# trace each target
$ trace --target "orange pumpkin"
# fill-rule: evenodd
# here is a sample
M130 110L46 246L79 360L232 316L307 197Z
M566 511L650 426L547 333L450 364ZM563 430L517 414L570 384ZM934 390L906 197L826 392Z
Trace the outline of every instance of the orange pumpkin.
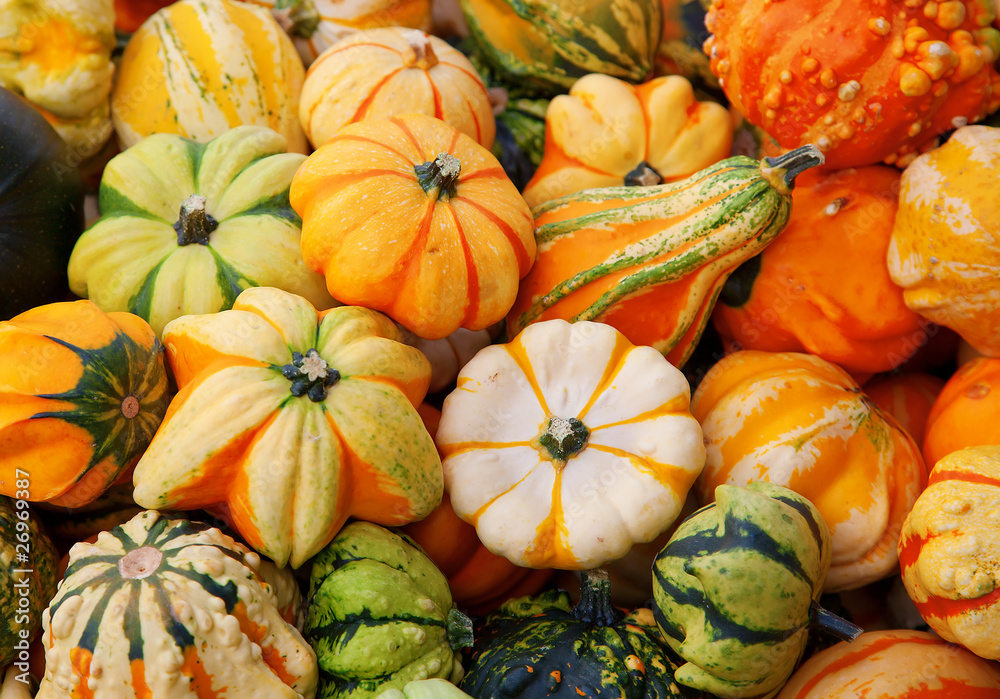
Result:
M792 214L781 235L759 255L746 263L728 280L713 314L713 322L728 349L810 352L853 372L884 372L903 363L928 340L927 322L905 305L902 290L891 281L885 261L897 206L899 172L892 168L876 166L816 176L806 173L792 192Z
M969 446L1000 444L1000 359L980 358L966 363L953 374L938 396L928 416L922 450L925 462L930 470L942 457Z
M945 385L944 380L930 374L916 372L880 377L864 384L864 392L881 410L894 418L906 431L918 445L923 443L929 415L937 397Z
M433 339L445 338L460 327L478 331L502 320L515 301L519 280L526 275L535 258L534 223L527 205L494 156L474 140L443 121L421 114L410 114L383 120L367 120L347 125L303 163L290 186L290 203L303 219L301 243L304 259L309 268L324 274L331 295L342 302L385 312L419 337Z
M824 589L828 592L857 588L895 572L897 562L896 545L900 526L925 484L927 475L916 444L892 418L882 414L845 371L819 358L807 354L745 351L732 354L718 362L701 382L692 400L692 414L701 422L707 447L707 463L696 485L698 496L709 503L718 484L744 485L761 480L790 488L814 502L830 529L833 559Z
M158 10L170 4L175 0L114 0L115 20L115 27L122 32L129 33L136 31L147 18Z
M712 34L704 45L712 70L732 103L754 124L763 128L787 149L813 142L825 152L827 168L834 169L884 162L904 166L923 148L933 147L940 133L979 120L1000 106L1000 78L994 64L1000 52L1000 32L990 26L996 15L991 4L982 0L956 0L938 3L907 0L887 0L877 3L848 0L728 0L711 4L705 23Z

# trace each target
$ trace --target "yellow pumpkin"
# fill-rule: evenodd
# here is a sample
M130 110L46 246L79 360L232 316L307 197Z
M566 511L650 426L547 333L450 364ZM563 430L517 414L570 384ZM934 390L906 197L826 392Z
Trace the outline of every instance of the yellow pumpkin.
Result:
M996 204L996 174L1000 164L1000 129L986 126L967 126L957 130L945 145L917 158L903 173L897 214L888 251L888 269L893 281L904 288L904 301L913 310L936 323L955 330L980 353L995 357L1000 355L1000 247L996 244L995 232L1000 229L1000 211Z
M891 574L897 567L896 545L900 526L926 482L926 472L917 445L893 419L885 415L866 397L848 373L827 361L807 354L742 351L725 357L710 370L692 398L692 414L701 422L707 446L706 466L698 481L696 490L704 502L710 502L718 484L745 485L757 479L787 487L813 501L830 529L833 555L824 590L828 592L857 588Z
M23 95L32 102L66 142L78 162L67 164L73 168L83 159L96 154L112 135L109 99L114 74L111 53L115 46L115 13L113 0L19 0L0 4L0 86Z
M526 275L536 256L531 212L495 157L472 139L441 120L417 113L382 120L368 120L350 124L307 159L293 178L289 202L303 220L302 253L308 267L325 275L328 290L338 301L385 312L415 334L426 339L441 339L461 328L481 330L503 319L515 301L519 280Z
M574 83L568 94L553 97L546 113L545 152L540 165L524 191L525 200L532 207L565 195L597 187L609 187L633 184L653 185L685 178L728 156L732 147L733 127L728 111L718 103L697 101L690 83L681 76L661 77L637 86L604 74L588 74Z
M300 121L308 139L316 147L323 145L344 125L365 119L384 119L398 114L423 113L444 120L486 147L491 149L495 134L495 123L487 89L473 66L465 56L442 40L419 30L396 27L387 27L354 34L337 43L326 51L312 64L303 86L299 110Z
M298 103L305 70L291 41L267 11L235 0L181 0L153 14L130 39L122 57L111 105L115 129L124 148L153 133L173 133L205 143L239 125L266 126L286 137L290 152L308 153L307 143L298 120Z
M940 460L931 472L926 490L920 495L904 524L899 543L899 556L904 586L924 620L944 639L962 645L983 658L1000 659L1000 570L997 565L1000 555L1000 540L997 536L1000 495L1000 446L991 445L966 448L952 453Z

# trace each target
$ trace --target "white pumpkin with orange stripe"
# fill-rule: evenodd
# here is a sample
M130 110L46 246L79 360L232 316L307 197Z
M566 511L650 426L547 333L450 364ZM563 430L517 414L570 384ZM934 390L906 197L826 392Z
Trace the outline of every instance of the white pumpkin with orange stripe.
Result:
M316 147L323 145L344 125L365 119L383 119L409 113L421 113L446 121L488 149L492 146L495 134L494 117L486 87L467 58L442 40L419 30L391 27L356 34L339 42L321 55L310 68L303 87L299 113L301 124L310 142Z
M436 442L444 456L445 481L456 514L474 526L485 547L519 565L533 568L590 569L625 555L633 544L649 542L671 525L680 512L687 493L704 464L705 452L700 428L689 412L690 387L683 375L651 347L632 345L621 333L602 323L553 320L530 325L509 344L486 347L460 372L457 389L446 398Z
M132 36L124 52L112 96L112 115L116 132L124 148L153 133L173 133L204 143L239 125L266 126L286 137L290 152L308 153L306 140L298 121L298 103L305 71L290 39L266 10L232 0L181 0L153 14Z
M304 63L307 67L325 50L342 39L359 31L389 26L406 27L430 31L432 24L432 0L243 0L270 10L276 19L292 38Z
M904 523L899 543L899 554L903 584L926 623L944 639L962 645L984 658L1000 659L1000 498L1000 446L991 445L965 448L942 458L930 473L929 482Z
M900 527L926 482L926 471L917 445L901 427L866 397L851 376L833 364L808 354L743 351L727 356L716 364L699 386L692 400L692 413L701 423L707 446L707 464L697 483L697 493L708 503L719 484L743 485L760 480L787 487L814 502L831 531L832 564L824 586L826 593L857 588L894 573L897 563L896 546Z

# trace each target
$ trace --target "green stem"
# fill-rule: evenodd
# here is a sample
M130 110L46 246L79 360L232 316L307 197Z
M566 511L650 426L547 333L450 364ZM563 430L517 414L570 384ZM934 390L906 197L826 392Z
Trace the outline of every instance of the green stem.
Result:
M813 601L810 606L810 625L819 629L842 640L851 642L864 632L863 628L821 607L817 602Z
M560 461L566 461L586 447L589 437L589 430L581 421L575 418L564 419L557 416L553 416L539 438L539 442L553 459Z
M817 146L810 143L777 157L765 157L761 163L761 174L776 190L783 194L790 194L796 177L806 170L823 164L826 159Z
M200 195L193 194L183 201L180 208L179 219L173 226L177 234L177 245L182 246L193 244L208 245L211 233L218 228L218 223L213 217L206 213L206 198Z
M609 626L620 620L623 615L611 604L610 591L610 581L608 571L602 567L581 571L581 592L579 601L573 610L573 616L578 620L598 626Z
M439 199L446 195L453 198L456 194L456 187L461 171L461 163L455 156L448 153L440 153L434 160L415 166L415 171L419 183L425 192Z

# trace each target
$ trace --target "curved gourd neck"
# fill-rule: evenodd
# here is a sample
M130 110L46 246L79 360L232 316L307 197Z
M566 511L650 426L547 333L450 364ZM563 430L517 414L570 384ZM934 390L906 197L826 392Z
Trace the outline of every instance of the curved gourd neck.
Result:
M789 195L794 187L795 178L806 170L821 165L825 162L825 157L816 145L808 144L777 157L766 157L761 161L760 168L761 175L778 192L785 195Z

